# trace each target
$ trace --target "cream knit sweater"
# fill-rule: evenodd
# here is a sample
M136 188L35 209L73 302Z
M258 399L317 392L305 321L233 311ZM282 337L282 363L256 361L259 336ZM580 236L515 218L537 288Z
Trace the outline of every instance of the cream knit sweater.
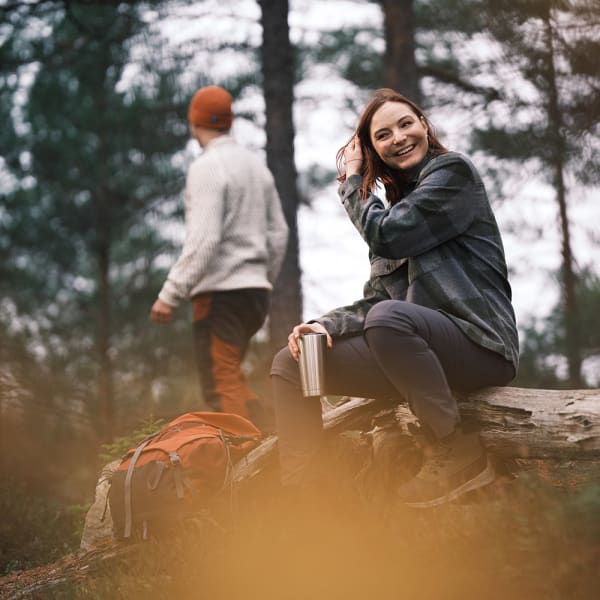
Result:
M210 141L199 158L192 163L188 172L185 191L186 235L181 255L171 269L158 298L172 307L201 292L254 288L271 289L280 269L286 249L288 230L271 173L259 158L249 150L239 145L227 134Z

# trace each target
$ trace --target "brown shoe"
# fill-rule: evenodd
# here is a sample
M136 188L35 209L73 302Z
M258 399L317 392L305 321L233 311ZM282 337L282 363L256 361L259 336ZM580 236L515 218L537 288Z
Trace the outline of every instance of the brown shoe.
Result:
M424 463L415 477L399 488L398 495L402 502L410 507L425 508L436 506L453 500L465 493L491 483L495 476L493 468L477 433L465 434L458 428L454 433L432 444L424 454Z

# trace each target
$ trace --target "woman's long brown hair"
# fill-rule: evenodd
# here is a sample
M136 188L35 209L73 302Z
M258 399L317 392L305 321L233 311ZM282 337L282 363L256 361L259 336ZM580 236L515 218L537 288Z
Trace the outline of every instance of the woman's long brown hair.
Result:
M402 198L402 194L397 184L398 173L383 162L375 150L371 141L370 127L373 116L380 107L387 102L397 102L407 104L419 119L423 121L427 128L428 154L435 156L442 154L448 151L440 142L433 127L420 107L416 104L399 93L389 88L382 88L375 91L360 117L356 130L349 141L337 152L336 160L339 176L337 181L345 181L344 165L343 158L345 148L356 135L360 140L364 158L361 170L363 181L361 192L363 199L367 198L368 194L374 190L379 180L385 188L387 200L393 205Z

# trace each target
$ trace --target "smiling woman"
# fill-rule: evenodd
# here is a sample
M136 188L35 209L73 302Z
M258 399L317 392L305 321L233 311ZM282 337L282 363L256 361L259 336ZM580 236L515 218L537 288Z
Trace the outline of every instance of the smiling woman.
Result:
M272 371L283 485L304 485L322 440L321 405L318 398L302 398L298 376L299 337L308 333L323 333L327 336L328 350L325 362L325 390L327 394L405 400L419 421L425 460L417 476L397 490L399 500L413 507L427 507L446 502L493 481L494 473L477 433L463 427L455 393L471 392L484 387L506 385L514 378L518 362L517 332L501 237L479 174L468 158L446 149L437 138L430 122L417 105L391 89L377 90L360 117L354 136L338 153L341 201L350 219L370 249L371 274L362 299L293 328L286 347L274 359ZM388 204L373 194L379 183L384 185Z
M425 156L428 150L427 133L427 127L422 116L419 118L406 103L392 102L387 102L376 112L371 122L371 139L376 152L387 166L394 169L410 169L418 165Z
M391 89L383 88L376 92L362 113L354 137L338 151L337 158L338 169L341 174L338 180L342 182L355 173L363 176L362 192L364 197L373 192L379 182L384 185L387 200L393 205L402 198L396 183L397 177L407 178L426 156L437 156L448 151L438 139L433 126L419 106L406 97Z

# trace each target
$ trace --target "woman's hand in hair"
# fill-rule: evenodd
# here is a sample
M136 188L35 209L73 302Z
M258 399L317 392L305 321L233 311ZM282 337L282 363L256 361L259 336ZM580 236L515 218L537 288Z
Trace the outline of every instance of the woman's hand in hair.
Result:
M361 144L358 136L354 136L346 146L344 150L344 160L346 177L349 177L354 174L361 174L363 159L363 153Z
M303 323L295 326L288 338L288 347L294 359L298 361L299 353L298 340L303 333L319 333L327 335L327 345L330 349L332 346L332 339L324 326L317 322L311 323Z

